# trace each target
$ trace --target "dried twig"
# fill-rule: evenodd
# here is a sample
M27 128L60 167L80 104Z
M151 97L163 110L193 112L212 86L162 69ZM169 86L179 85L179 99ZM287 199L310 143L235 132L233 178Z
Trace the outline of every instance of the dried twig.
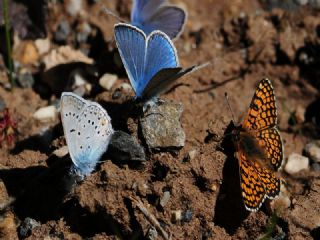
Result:
M134 197L130 196L130 199L136 206L145 216L150 223L158 230L164 239L169 240L171 239L171 234L169 234L163 229L158 221L153 214L149 212L145 206L143 205L142 201Z

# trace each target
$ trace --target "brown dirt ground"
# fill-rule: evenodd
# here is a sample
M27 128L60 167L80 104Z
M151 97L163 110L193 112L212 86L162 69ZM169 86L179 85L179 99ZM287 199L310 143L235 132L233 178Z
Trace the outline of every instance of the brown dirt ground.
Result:
M273 216L268 201L257 213L250 213L244 209L240 194L238 166L237 161L233 156L234 149L230 143L222 144L217 139L222 137L232 118L223 95L227 92L237 121L241 120L249 105L256 85L261 78L268 77L273 83L278 102L279 124L285 147L285 156L293 152L302 154L304 145L312 139L319 138L319 129L311 119L315 119L319 125L319 83L316 63L319 63L320 23L320 12L306 8L289 12L279 9L265 11L257 1L245 0L222 1L216 0L175 1L189 10L189 17L184 33L175 43L183 66L212 61L212 65L178 81L183 84L161 97L183 103L184 109L181 121L186 134L186 144L180 151L148 153L146 166L139 168L123 165L106 158L92 174L70 192L66 191L64 174L70 161L69 157L59 159L51 154L54 149L64 144L62 128L59 120L49 123L38 123L31 116L39 107L48 105L50 98L42 98L32 89L18 88L11 92L0 87L0 96L11 110L18 123L19 137L14 149L0 148L1 201L3 205L13 197L14 201L1 211L0 231L3 238L18 238L18 225L28 216L40 222L40 226L34 229L28 239L38 239L46 237L53 239L78 239L91 237L97 239L140 239L149 229L151 224L138 208L132 198L140 200L148 211L158 220L165 231L171 234L173 239L258 239L267 232L268 223ZM278 213L276 224L270 236L277 237L284 233L284 239L320 239L319 200L320 191L319 172L310 170L294 176L283 174L292 203L290 207ZM89 97L105 104L107 110L112 103L121 103L126 99L125 92L119 100L112 100L112 94L122 82L128 82L123 71L115 68L112 62L114 52L113 29L115 19L103 13L99 4L86 5L86 13L81 17L101 31L105 42L101 45L101 56L95 55L95 60L99 62L104 72L115 72L121 77L110 92L100 92ZM64 14L62 5L50 5L48 12L48 36L52 36L54 27ZM115 129L128 130L128 116L118 104L118 111L110 111ZM131 8L127 1L100 1L127 19ZM172 216L175 211L192 212L191 218L185 217L179 222L173 221ZM305 109L305 120L292 125L291 121L298 109ZM171 197L163 208L159 203L164 191L170 191ZM306 54L314 64L306 64L301 60ZM188 161L186 157L193 149L198 153ZM139 135L134 129L130 132L133 136ZM70 22L76 21L69 17Z

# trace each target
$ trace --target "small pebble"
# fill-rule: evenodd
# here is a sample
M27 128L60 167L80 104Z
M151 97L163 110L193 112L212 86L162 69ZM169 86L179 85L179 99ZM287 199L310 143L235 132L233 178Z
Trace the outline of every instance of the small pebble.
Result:
M35 81L34 80L32 73L28 70L24 68L20 70L18 75L17 80L19 84L22 88L32 88L34 84Z
M37 49L39 54L42 55L46 53L50 50L50 42L49 38L44 38L46 39L39 39L35 40L35 45Z
M149 228L147 234L146 238L149 240L154 240L158 239L158 233L156 229L155 230L155 226L154 228L153 226Z
M57 117L57 113L58 115L57 108L56 110L55 106L46 106L48 107L43 107L37 110L33 115L33 117L41 122L49 122L54 121Z
M318 163L312 163L311 168L313 171L320 171L320 164Z
M121 95L121 90L120 89L116 89L113 93L112 95L112 99L115 100L120 98L122 94Z
M189 159L189 161L190 161L194 160L198 153L196 149L189 151L188 155Z
M24 219L24 220L19 227L19 235L21 238L25 238L31 235L32 231L35 227L40 226L40 223L35 220L31 218L28 217Z
M67 155L69 151L68 152L68 147L66 146L64 146L60 148L53 151L52 154L60 158L61 158Z
M145 161L146 159L144 148L139 144L135 138L128 134L122 131L116 131L113 135L110 142L108 149L108 153L115 159L119 161Z
M182 211L180 210L174 210L176 211L172 211L171 219L173 223L174 222L175 223L181 221L182 217Z
M64 2L66 10L69 15L74 17L78 14L79 14L83 7L83 4L82 0L65 0Z
M160 204L162 207L166 207L165 206L168 202L171 196L169 191L165 191L163 194L162 198L160 200Z
M289 155L287 162L284 169L288 174L294 174L302 170L308 170L309 168L309 160L307 157L300 155L296 153L293 153Z
M107 73L103 75L99 80L99 82L100 86L109 91L110 89L111 91L111 89L117 80L118 78L118 76L114 74L112 74Z
M180 120L181 115L183 110L183 106L179 103L175 103L171 102L161 101L161 103L157 102L150 104L145 107L144 116L140 118L140 123L143 135L147 145L150 149L173 148L180 148L184 146L185 140L185 134L181 125Z
M71 31L71 28L69 22L66 20L61 20L54 34L54 40L58 42L66 42L69 35Z
M81 24L80 27L79 31L77 32L76 37L78 43L83 43L87 42L89 36L90 36L92 29L90 25L86 22L85 22Z
M186 211L182 213L181 220L181 221L186 222L190 222L192 218L193 214L192 210L189 209L187 210Z
M75 88L86 84L87 82L82 73L80 70L74 70L72 76L73 74L72 78L73 76L73 84L72 88Z
M131 91L132 91L132 86L130 84L126 83L122 83L120 86L120 90L121 89L128 92Z
M291 205L290 193L288 191L284 184L281 184L280 192L278 196L270 202L270 206L273 211L286 211Z
M320 140L316 140L309 143L305 146L304 151L305 151L307 156L313 161L316 162L320 162Z

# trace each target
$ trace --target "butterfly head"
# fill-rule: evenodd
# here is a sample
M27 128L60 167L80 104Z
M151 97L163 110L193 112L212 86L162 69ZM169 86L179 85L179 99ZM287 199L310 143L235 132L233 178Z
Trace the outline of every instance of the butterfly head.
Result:
M231 133L232 139L232 140L235 144L239 142L241 137L240 134L241 136L241 126L236 126L233 121L231 121L232 129Z

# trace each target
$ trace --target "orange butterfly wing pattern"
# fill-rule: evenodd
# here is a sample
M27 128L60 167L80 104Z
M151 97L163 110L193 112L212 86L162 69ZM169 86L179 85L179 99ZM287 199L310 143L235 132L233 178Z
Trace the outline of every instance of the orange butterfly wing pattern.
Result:
M283 146L280 134L277 128L277 113L276 100L271 82L267 79L262 79L255 92L249 108L248 114L240 127L236 132L237 136L236 142L237 154L240 170L240 178L242 191L242 195L244 202L246 208L251 211L256 211L260 208L266 197L272 199L278 195L280 190L280 179L276 176L276 172L281 165L283 157Z

